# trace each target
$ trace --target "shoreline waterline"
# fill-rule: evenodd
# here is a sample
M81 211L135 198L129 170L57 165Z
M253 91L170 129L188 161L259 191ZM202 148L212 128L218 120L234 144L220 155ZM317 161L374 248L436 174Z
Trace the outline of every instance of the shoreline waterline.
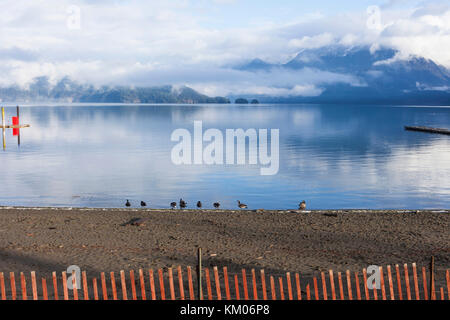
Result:
M202 213L200 212L211 213L218 213L222 212L229 213L239 212L244 213L260 213L264 212L277 213L355 213L421 213L425 212L436 213L446 213L450 214L450 209L443 209L439 208L433 209L367 209L363 208L355 209L354 208L350 209L341 208L337 209L309 209L305 210L291 209L262 209L264 208L256 209L201 209L187 208L183 209L175 208L177 209L167 208L145 208L99 207L83 207L65 206L61 207L49 206L50 207L42 206L0 206L0 210L51 210L74 211L112 211L135 212L183 212L187 213L191 212Z

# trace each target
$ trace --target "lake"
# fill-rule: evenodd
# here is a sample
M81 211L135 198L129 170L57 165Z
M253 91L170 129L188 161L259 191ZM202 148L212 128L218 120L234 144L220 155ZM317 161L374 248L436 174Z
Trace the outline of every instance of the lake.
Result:
M68 106L35 106L21 107L20 121L32 125L20 131L20 147L10 129L6 129L6 150L0 153L1 172L0 205L31 206L122 207L128 198L135 207L143 199L151 208L168 208L170 202L184 198L191 208L201 199L205 208L211 208L213 202L219 201L224 209L237 208L236 201L240 200L248 205L250 209L276 209L297 208L300 201L306 200L310 209L353 208L391 209L410 208L450 208L450 136L404 131L404 124L450 128L450 107L359 106L331 105L72 105ZM174 165L170 154L176 143L170 140L173 130L183 128L193 131L194 121L202 121L204 130L214 128L224 132L228 129L279 129L279 169L277 175L260 175L260 165ZM16 112L15 108L6 107L8 124Z

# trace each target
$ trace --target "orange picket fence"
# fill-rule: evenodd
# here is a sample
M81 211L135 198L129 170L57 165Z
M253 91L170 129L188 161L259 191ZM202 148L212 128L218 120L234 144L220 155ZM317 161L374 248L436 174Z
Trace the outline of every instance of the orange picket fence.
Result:
M89 278L84 270L78 277L75 273L69 275L63 271L59 277L55 271L50 279L38 278L34 271L27 276L21 271L17 278L14 272L7 274L0 272L0 296L2 300L129 300L194 300L198 299L213 300L450 300L450 270L446 270L442 278L445 287L435 288L434 276L430 278L427 268L418 268L415 263L409 269L408 265L379 267L379 289L370 289L368 282L371 278L364 268L361 273L347 271L343 273L330 271L320 272L307 281L297 273L293 274L289 273L274 275L266 275L264 270L242 270L238 273L231 273L225 266L220 271L218 267L202 268L202 279L201 290L199 290L196 268L188 267L184 270L180 267L174 269L138 270L137 274L132 270L128 272L120 271L118 277L113 271L106 275L103 271L98 278Z

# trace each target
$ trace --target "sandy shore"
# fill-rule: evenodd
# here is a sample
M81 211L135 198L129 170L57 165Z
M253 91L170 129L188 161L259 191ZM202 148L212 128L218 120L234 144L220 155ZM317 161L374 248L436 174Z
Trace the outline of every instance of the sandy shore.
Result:
M337 271L353 270L358 271L371 264L384 265L417 262L419 266L427 266L431 256L435 256L438 282L443 282L442 276L445 269L450 267L450 210L436 211L318 211L303 213L284 211L225 211L109 209L96 209L4 208L0 209L0 271L35 271L45 276L54 271L63 271L70 265L77 265L91 274L103 271L110 271L177 266L196 265L196 253L199 246L204 249L204 265L228 266L229 270L237 271L243 268L262 268L275 274L287 271L296 272L309 276L320 270L333 269ZM139 227L128 223L137 218L146 218L145 224Z

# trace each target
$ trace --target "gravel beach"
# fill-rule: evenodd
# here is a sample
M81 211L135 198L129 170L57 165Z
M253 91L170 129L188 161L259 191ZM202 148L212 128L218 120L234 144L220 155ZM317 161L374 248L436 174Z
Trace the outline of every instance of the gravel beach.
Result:
M161 268L190 265L195 267L197 247L203 247L205 266L227 266L232 273L244 268L263 268L268 272L279 274L287 271L298 272L306 277L331 268L337 271L359 271L370 265L390 265L416 262L420 266L428 266L431 255L435 257L437 282L444 283L445 269L450 268L450 210L422 211L370 211L366 210L297 212L293 211L269 211L175 210L33 208L11 208L1 207L0 212L0 272L35 271L42 275L50 275L52 271L64 271L70 265L78 265L89 274L95 275L102 271L136 270L140 268ZM132 224L137 219L143 219L141 225Z

